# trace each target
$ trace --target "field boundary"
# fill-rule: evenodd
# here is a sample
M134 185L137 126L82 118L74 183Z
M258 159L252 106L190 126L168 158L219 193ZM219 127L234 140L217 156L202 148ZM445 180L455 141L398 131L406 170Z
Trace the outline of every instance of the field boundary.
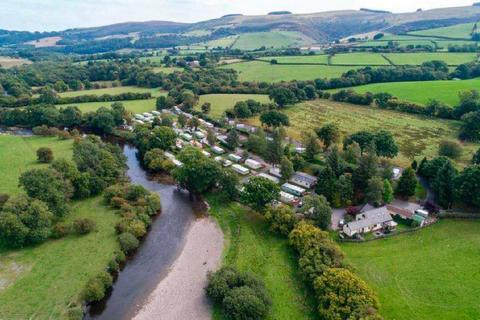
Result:
M380 55L388 62L391 64L389 65L395 66L397 65L384 54Z

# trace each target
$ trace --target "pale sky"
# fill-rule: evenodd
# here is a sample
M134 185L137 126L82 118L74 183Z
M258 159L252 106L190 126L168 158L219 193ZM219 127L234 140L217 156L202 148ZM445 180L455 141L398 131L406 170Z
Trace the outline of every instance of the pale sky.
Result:
M68 28L98 26L121 22L132 21L162 20L182 22L195 22L219 17L226 14L236 13L251 14L265 14L271 11L286 10L296 13L306 13L347 9L357 9L363 7L386 10L396 12L405 12L414 11L418 8L426 9L459 6L470 6L475 0L331 0L201 0L0 0L0 29L39 31L63 30Z

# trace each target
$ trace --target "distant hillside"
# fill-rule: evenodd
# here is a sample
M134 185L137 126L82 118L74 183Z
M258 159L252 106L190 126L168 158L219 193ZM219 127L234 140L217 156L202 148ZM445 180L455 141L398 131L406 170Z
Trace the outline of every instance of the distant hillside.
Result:
M264 32L294 32L301 35L299 39L304 38L320 43L344 38L355 34L366 33L380 30L391 33L403 33L420 30L449 26L462 23L474 22L480 20L480 6L446 8L397 14L379 10L369 9L335 11L305 14L295 14L285 11L272 12L266 15L250 16L235 14L226 15L220 18L191 24L162 21L136 22L129 22L91 28L65 30L60 32L44 33L14 32L0 29L0 45L25 45L29 42L48 37L62 37L58 44L63 46L65 52L87 53L111 51L123 48L135 48L139 49L168 47L201 43L213 42L237 35Z

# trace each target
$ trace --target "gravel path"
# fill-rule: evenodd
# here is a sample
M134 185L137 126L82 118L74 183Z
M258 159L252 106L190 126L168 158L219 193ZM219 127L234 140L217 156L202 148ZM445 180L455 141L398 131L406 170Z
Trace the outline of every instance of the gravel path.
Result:
M135 320L166 319L187 320L191 319L200 320L211 320L211 305L205 296L204 289L206 285L206 275L208 271L216 269L221 261L223 245L223 233L212 218L202 218L195 221L188 232L183 250L173 265L168 275L160 282L150 296L147 302L134 318Z

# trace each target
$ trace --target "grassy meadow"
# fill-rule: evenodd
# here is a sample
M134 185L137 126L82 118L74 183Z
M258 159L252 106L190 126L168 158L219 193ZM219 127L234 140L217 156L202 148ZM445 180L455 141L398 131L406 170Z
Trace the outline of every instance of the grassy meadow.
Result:
M160 67L155 67L153 68L153 72L157 73L161 73L170 74L176 72L180 72L184 70L183 68L175 67L168 67L162 66Z
M445 62L449 65L459 65L465 63L472 62L478 59L477 54L475 53L460 53L438 52L418 52L416 53L386 53L385 56L395 64L398 65L421 65L423 62L435 60L440 60Z
M252 50L257 49L262 47L271 48L278 48L287 47L298 46L306 44L311 43L312 40L298 32L286 31L270 31L268 32L254 32L250 33L240 34L233 44L232 49L248 50Z
M135 113L141 113L151 111L156 109L156 99L146 99L142 100L117 101L123 104L128 111ZM66 104L58 105L56 106L64 108L68 106L76 106L83 112L88 112L95 111L101 107L110 107L111 104L115 102L90 102L82 103Z
M352 87L353 90L360 93L370 92L374 93L385 92L389 93L398 98L422 104L426 104L429 100L434 99L453 106L458 105L460 100L458 95L460 92L480 88L480 78L475 78L477 79L453 81L432 81L410 82L382 83L370 84L356 87ZM335 92L339 90L331 90Z
M72 156L72 146L73 140L60 140L56 137L41 137L37 136L27 137L0 134L0 175L2 178L2 182L0 185L0 193L4 193L13 194L21 192L18 186L18 179L23 172L35 168L44 167L48 165L37 162L36 152L39 147L49 147L52 149L55 159L65 158L70 159Z
M254 273L264 281L268 292L272 299L272 306L270 314L266 319L272 320L307 319L315 319L315 312L313 296L306 288L299 273L295 254L285 238L276 235L269 231L267 225L259 214L252 212L236 203L227 204L217 197L211 196L207 199L211 207L210 213L218 222L225 235L225 243L223 264L235 266L240 270ZM213 316L214 320L225 319L220 310L215 308Z
M270 62L270 61L275 59L279 63L283 63L287 64L291 63L296 64L328 64L328 55L322 54L318 54L320 55L314 55L292 56L281 56L263 57L258 59L258 60Z
M360 53L355 53L337 54L333 56L331 61L332 65L338 64L343 65L391 65L380 53L358 52Z
M222 67L236 70L239 74L239 81L274 82L297 80L311 80L319 78L332 78L339 77L344 73L352 69L352 67L342 66L314 65L271 65L269 62L256 61L244 62Z
M200 96L199 102L196 107L197 110L201 111L201 105L206 102L211 103L211 112L208 114L214 118L221 118L225 110L233 108L237 102L252 99L258 101L262 103L267 103L271 101L267 95L245 94L209 94Z
M319 100L305 102L288 108L284 112L289 116L291 126L287 128L287 134L294 139L301 140L301 135L303 131L320 127L327 123L336 123L339 127L343 136L363 130L374 131L384 129L392 132L400 150L399 155L392 161L398 165L407 167L414 158L419 158L424 156L431 157L438 155L438 145L441 140L457 140L460 123L459 121L437 119L375 108L335 102L328 100L319 99ZM461 166L468 164L474 152L479 148L479 144L468 143L464 145L464 151L461 158L456 163ZM258 117L250 120L251 124L260 125Z
M480 246L480 221L441 220L437 224L423 230L394 237L388 239L359 244L351 243L345 243L341 245L346 254L347 260L354 268L356 272L374 288L379 295L381 305L380 313L385 319L406 320L414 319L419 320L439 319L446 320L464 319L472 320L480 318L480 306L478 302L478 289L480 285L478 250Z
M474 23L466 23L464 24L459 24L447 27L443 27L430 29L411 32L408 34L414 35L431 36L435 37L436 36L456 38L470 40L471 38L471 33L473 29Z
M20 58L15 58L4 56L0 56L0 67L8 69L16 66L20 66L26 64L30 64L33 63L29 60L24 59Z
M74 91L70 91L59 93L59 96L64 97L75 97L85 95L102 95L107 94L112 95L116 95L124 93L151 93L152 97L157 97L166 93L156 88L143 88L132 86L121 86L115 87L98 89L84 90Z

